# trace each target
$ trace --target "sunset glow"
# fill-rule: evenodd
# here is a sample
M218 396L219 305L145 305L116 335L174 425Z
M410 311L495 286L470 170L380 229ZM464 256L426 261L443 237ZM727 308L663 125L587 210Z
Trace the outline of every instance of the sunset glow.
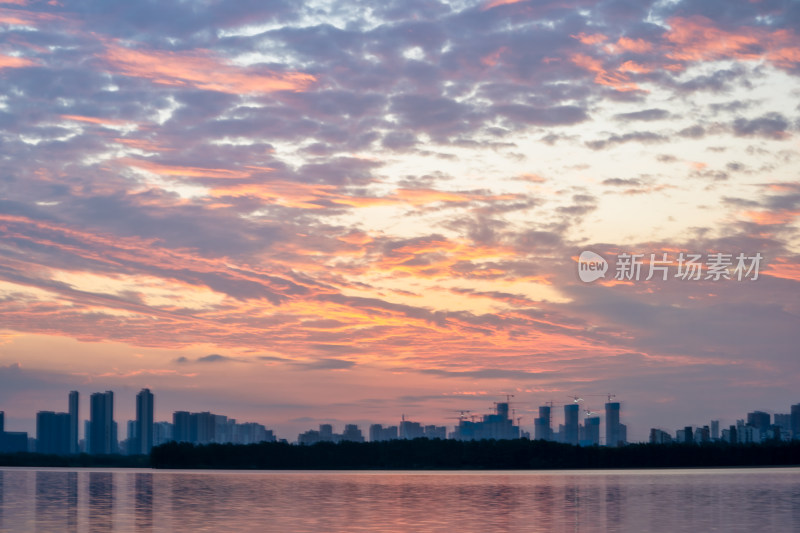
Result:
M117 390L120 422L132 417L134 391L147 386L156 394L156 419L170 421L173 410L209 410L265 424L287 439L320 423L396 423L401 415L440 425L458 409L484 410L509 393L526 431L543 401L565 402L576 394L617 395L633 441L644 439L651 419L667 426L699 416L733 417L747 409L778 409L797 401L800 335L800 16L795 4L746 1L632 3L623 9L592 1L475 0L462 2L310 3L122 3L113 9L88 4L5 2L0 10L0 403L8 427L30 431L35 410L60 409L67 391ZM763 255L759 279L680 279L674 275L683 253L732 255ZM578 257L586 249L608 258L640 253L645 274L662 253L669 253L670 279L615 279L615 265L597 282L578 279Z

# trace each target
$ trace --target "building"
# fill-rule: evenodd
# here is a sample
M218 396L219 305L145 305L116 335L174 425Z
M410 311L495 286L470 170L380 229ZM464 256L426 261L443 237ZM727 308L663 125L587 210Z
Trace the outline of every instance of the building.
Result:
M133 449L136 454L140 454L149 455L153 445L154 405L154 395L146 388L140 391L136 397L136 414L134 444Z
M516 439L520 438L520 433L519 426L514 425L513 421L509 416L509 404L506 402L496 403L495 414L484 415L481 421L470 421L462 418L450 436L451 438L459 440L508 439Z
M560 432L562 437L562 442L569 444L577 445L579 438L579 405L575 404L564 405L564 419L565 421L563 431Z
M579 433L579 444L582 446L595 446L600 444L600 417L589 417L584 419L584 423L580 426Z
M24 452L28 451L28 434L25 432L6 432L4 424L5 419L3 411L0 411L0 453L11 453Z
M406 420L403 415L399 428L399 439L415 439L424 437L424 429L420 423Z
M79 435L78 431L79 427L79 395L78 391L70 391L68 398L69 431L69 454L76 454L80 453L79 442Z
M90 397L90 415L88 453L93 454L110 454L117 453L117 430L113 415L114 402L112 391L107 391L103 393L93 393Z
M651 428L649 440L650 444L666 444L674 442L672 438L668 432L655 428Z
M360 429L354 424L347 424L341 436L341 441L356 442L364 442L365 440Z
M57 413L50 411L39 411L36 416L36 452L40 453L60 455L68 455L70 452L70 415L67 413Z
M624 445L627 441L626 432L627 429L625 425L620 423L620 402L607 402L605 406L606 419L605 423L606 435L606 445L613 447Z
M790 417L790 427L791 435L792 439L800 439L800 403L791 406Z
M759 435L759 439L764 436L766 432L770 427L771 423L770 422L771 417L768 413L760 411L755 411L747 414L747 426L755 428Z
M773 424L780 427L785 430L791 430L791 414L773 414Z
M156 446L170 442L174 440L173 433L173 424L165 421L155 422L153 430L153 445Z
M369 430L369 438L370 442L376 442L394 440L398 439L399 430L398 426L389 426L384 428L381 424L371 424Z
M446 439L446 435L447 431L445 426L426 425L423 430L425 438L432 439Z
M191 413L184 411L177 411L173 413L173 439L177 442L192 442L190 432Z
M712 420L711 423L711 438L713 441L717 441L720 439L719 424L719 420Z
M534 438L537 440L553 440L551 421L551 406L539 406L539 417L534 420Z

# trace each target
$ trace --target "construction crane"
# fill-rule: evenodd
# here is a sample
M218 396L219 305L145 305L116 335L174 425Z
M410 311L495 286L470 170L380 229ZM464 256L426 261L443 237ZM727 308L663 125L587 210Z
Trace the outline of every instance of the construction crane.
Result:
M612 393L604 393L600 394L594 394L584 395L587 396L600 397L604 396L607 397L607 401L609 402L616 397L616 395Z

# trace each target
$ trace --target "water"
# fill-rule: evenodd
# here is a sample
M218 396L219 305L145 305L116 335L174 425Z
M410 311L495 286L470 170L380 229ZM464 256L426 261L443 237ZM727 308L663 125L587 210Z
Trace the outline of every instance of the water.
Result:
M800 469L583 471L543 472L263 472L0 468L0 531L95 531L217 531L334 532L429 532L610 531L800 531Z

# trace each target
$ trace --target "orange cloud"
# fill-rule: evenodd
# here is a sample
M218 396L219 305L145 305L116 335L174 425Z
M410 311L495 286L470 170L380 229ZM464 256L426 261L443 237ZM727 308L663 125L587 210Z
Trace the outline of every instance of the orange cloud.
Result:
M164 176L195 178L228 179L240 179L250 177L250 172L226 169L208 168L161 164L145 160L130 158L122 158L117 161L128 166L139 168L150 172Z
M653 44L642 39L632 39L624 37L620 37L616 43L612 45L608 45L607 48L609 52L616 53L628 52L639 53L645 53L651 51L653 48Z
M483 8L483 10L488 10L498 6L516 4L525 0L493 0L487 4Z
M743 213L745 217L760 225L777 225L788 224L794 221L794 219L800 216L800 211L779 211L775 212L767 211L748 211Z
M61 115L62 119L74 121L90 123L100 125L119 125L128 124L128 122L126 121L85 116L77 115Z
M7 68L18 68L30 66L36 64L30 60L25 58L0 54L0 69Z
M618 91L623 92L641 90L636 83L630 81L629 77L622 73L618 73L610 72L603 67L602 61L583 54L573 54L569 59L578 66L595 73L595 83L608 86Z
M783 258L778 258L769 263L762 273L769 276L791 280L800 282L800 264L795 264L789 263Z
M169 151L174 150L171 148L166 148L159 145L152 141L141 139L115 138L114 141L130 147L146 151Z
M763 28L749 27L742 27L735 31L728 31L720 28L711 20L702 16L676 17L669 20L670 29L665 38L675 47L666 54L668 58L684 61L700 61L721 59L758 60L764 57L778 66L788 68L800 62L800 39L794 32L786 30L778 30L770 32Z
M608 37L602 34L592 34L590 35L582 32L576 35L572 35L570 36L578 40L582 43L588 45L593 45L601 43L607 41Z
M152 50L136 50L116 45L110 45L102 57L110 68L125 75L148 79L158 84L176 86L186 86L235 94L250 93L266 93L278 91L305 91L317 80L313 75L297 72L282 73L234 66L227 63L206 50L179 52Z

